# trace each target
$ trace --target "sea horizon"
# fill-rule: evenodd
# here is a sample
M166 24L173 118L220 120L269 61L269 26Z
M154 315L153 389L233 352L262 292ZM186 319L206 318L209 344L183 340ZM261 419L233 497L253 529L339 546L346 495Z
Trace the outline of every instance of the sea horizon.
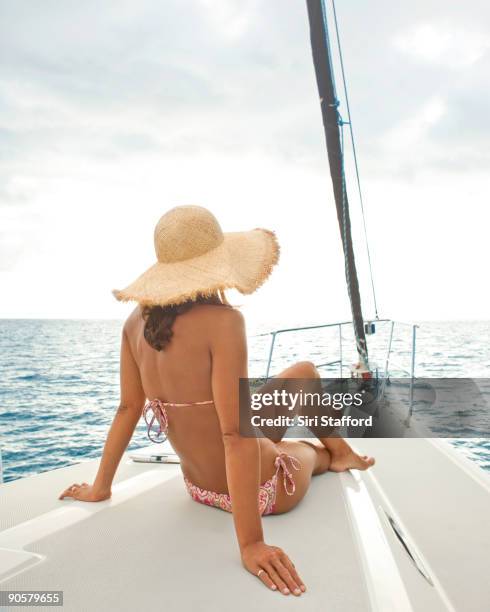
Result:
M5 482L100 456L107 432L117 406L119 389L119 351L121 319L6 319L0 319L0 370L3 374L0 384L0 444L2 451ZM417 329L416 376L490 378L490 321L443 321L429 322ZM338 350L338 327L283 334L277 336L271 374L275 373L293 362L308 359L318 363ZM271 337L262 330L249 329L249 376L261 376L265 372ZM490 445L488 441L468 439L454 442L457 447L484 469L490 469ZM411 327L401 326L396 329L393 346L402 364L409 368L411 339ZM384 363L389 324L380 323L374 336L369 337L372 362ZM356 361L355 344L349 329L343 329L342 336L345 367L344 376L348 375L348 365ZM141 421L128 448L133 449L149 444Z

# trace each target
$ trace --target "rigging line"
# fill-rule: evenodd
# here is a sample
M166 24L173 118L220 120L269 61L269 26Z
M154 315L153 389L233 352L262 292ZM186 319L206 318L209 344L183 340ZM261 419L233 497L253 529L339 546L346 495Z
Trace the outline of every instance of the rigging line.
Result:
M352 146L359 197L363 223L363 227L366 247L370 276L373 299L375 311L376 319L379 319L376 295L371 259L365 216L363 199L356 151L354 135L350 110L344 66L342 50L340 40L338 23L335 2L335 0L332 0L332 4L334 20L341 71L348 118L348 122Z

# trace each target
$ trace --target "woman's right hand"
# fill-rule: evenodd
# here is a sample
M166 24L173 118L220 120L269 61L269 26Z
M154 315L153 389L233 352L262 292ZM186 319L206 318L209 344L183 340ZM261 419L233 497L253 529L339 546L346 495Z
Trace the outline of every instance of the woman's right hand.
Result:
M298 597L307 589L296 571L295 566L283 550L275 546L270 546L262 542L255 542L247 545L242 550L241 555L243 564L248 571L258 577L266 586L272 590L278 590L285 595L292 593Z
M100 490L87 483L80 484L74 484L64 490L59 497L60 500L70 497L76 500L90 502L94 502L103 501L111 497L111 490Z

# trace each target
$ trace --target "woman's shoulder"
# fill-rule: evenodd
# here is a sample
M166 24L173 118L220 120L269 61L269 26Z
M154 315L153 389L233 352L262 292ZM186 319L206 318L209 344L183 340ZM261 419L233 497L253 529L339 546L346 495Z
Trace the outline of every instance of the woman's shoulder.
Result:
M213 354L218 351L228 354L231 352L235 353L241 347L246 346L246 333L245 320L242 313L239 309L229 306L214 306L206 306L206 311L202 311L203 315L203 319L197 320L194 329L201 331Z
M242 328L245 324L245 320L241 311L236 307L229 305L221 305L201 304L192 309L197 317L202 317L207 320L214 326L218 326L228 328Z

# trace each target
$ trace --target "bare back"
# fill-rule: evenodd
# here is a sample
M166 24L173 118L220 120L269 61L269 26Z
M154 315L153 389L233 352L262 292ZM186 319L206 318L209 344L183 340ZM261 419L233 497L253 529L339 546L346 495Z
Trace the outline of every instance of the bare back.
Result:
M163 351L157 351L150 346L144 337L144 322L139 307L132 314L128 336L133 354L139 368L144 391L149 399L159 398L166 402L189 403L212 399L211 378L211 359L209 335L215 325L216 319L225 306L205 305L197 305L189 311L177 317L172 328L173 336L168 346Z
M221 318L230 316L230 307L215 305L200 304L177 317L173 326L173 335L169 345L163 351L157 351L150 346L144 336L144 322L139 306L135 309L127 321L125 328L131 351L138 368L144 393L148 399L159 399L165 402L178 403L191 403L213 399L212 377L213 365L211 346L217 333L221 333ZM199 406L168 406L167 411L169 421L168 438L180 458L183 473L192 482L203 488L220 492L228 491L226 475L224 449L219 419L214 404ZM271 476L267 473L264 478Z

